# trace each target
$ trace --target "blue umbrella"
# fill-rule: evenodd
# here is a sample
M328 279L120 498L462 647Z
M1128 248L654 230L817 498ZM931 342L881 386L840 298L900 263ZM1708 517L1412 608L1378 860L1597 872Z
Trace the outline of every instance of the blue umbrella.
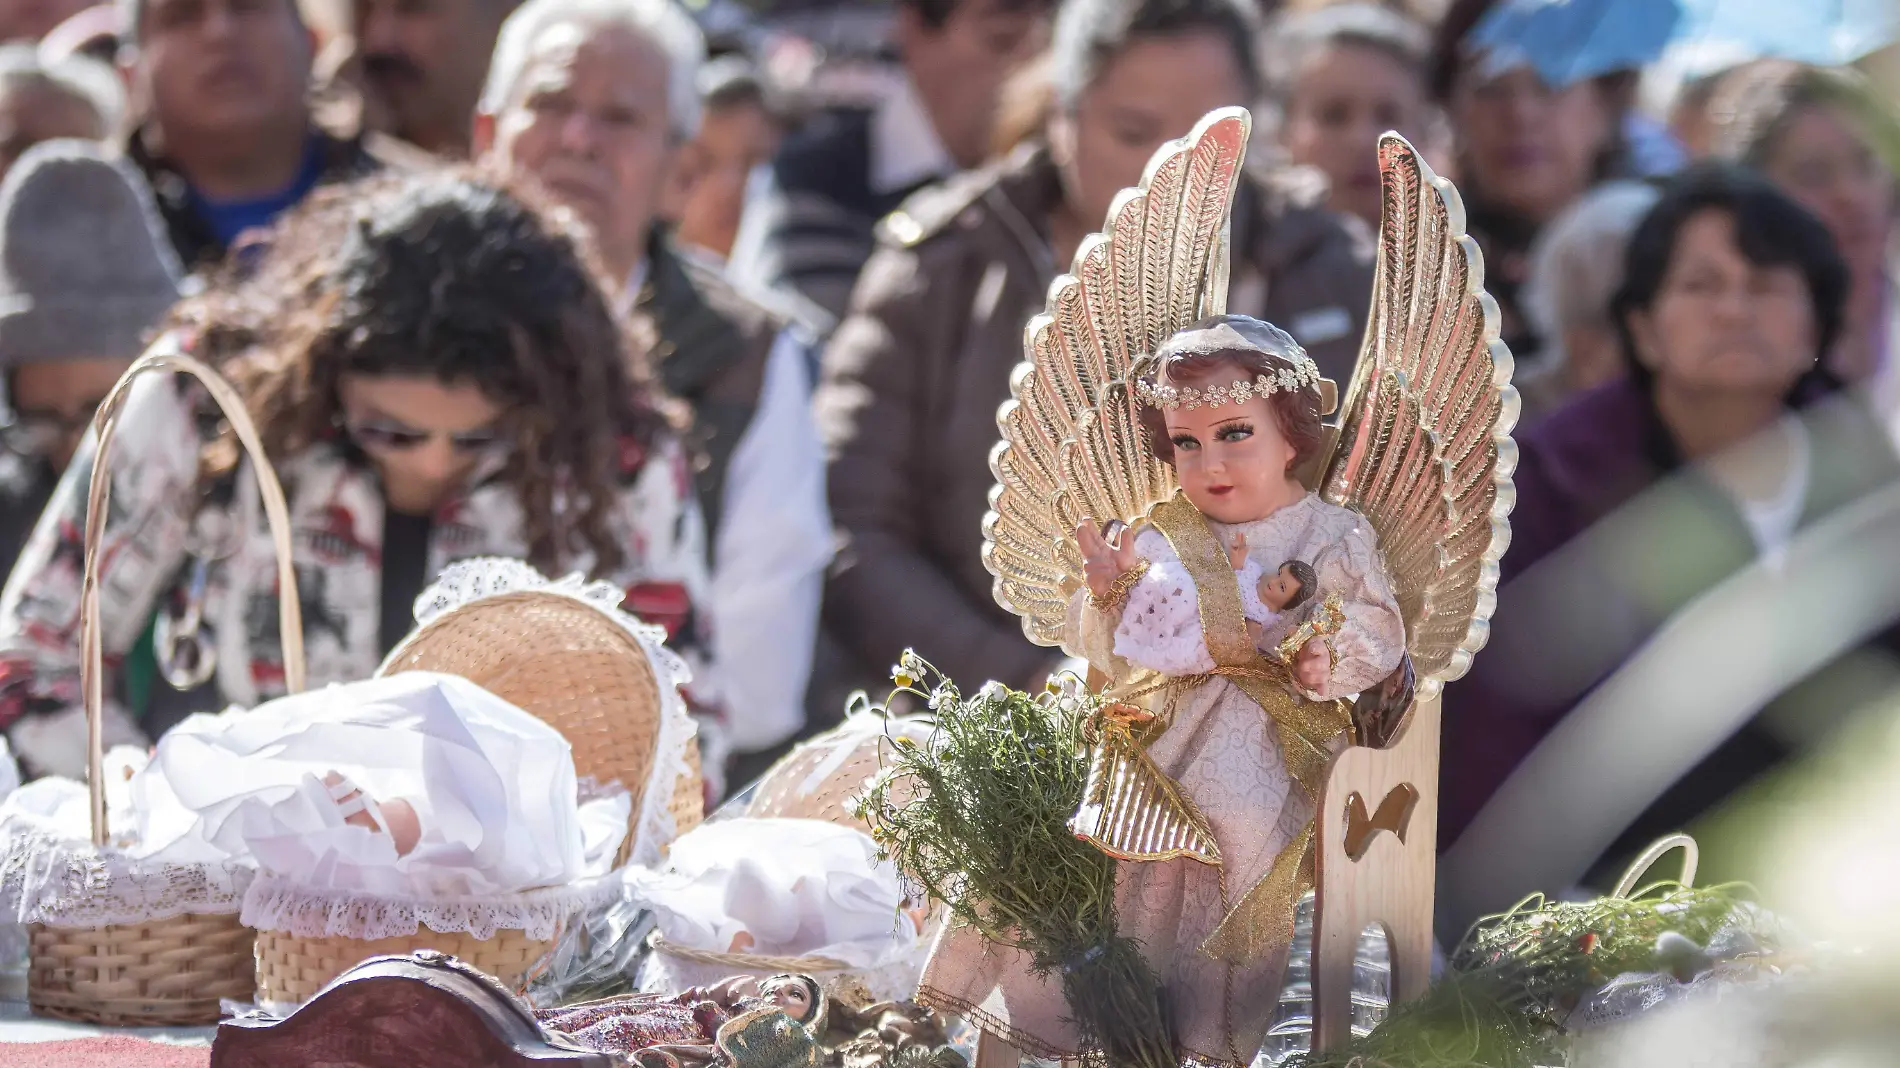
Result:
M1900 38L1900 3L1895 0L1500 0L1472 30L1467 43L1486 53L1486 65L1495 71L1528 64L1549 84L1561 86L1605 73L1642 67L1659 58L1670 45L1718 46L1747 55L1783 58L1821 65L1847 64Z
M1900 27L1900 5L1891 0L1678 0L1684 13L1677 39L1686 42L1741 46L1757 54L1823 66L1847 65L1894 42Z
M1675 37L1683 13L1676 0L1501 0L1471 31L1466 43L1485 53L1485 66L1500 71L1527 64L1548 84L1560 86L1606 73L1640 67L1657 58ZM1811 0L1767 0L1793 4Z

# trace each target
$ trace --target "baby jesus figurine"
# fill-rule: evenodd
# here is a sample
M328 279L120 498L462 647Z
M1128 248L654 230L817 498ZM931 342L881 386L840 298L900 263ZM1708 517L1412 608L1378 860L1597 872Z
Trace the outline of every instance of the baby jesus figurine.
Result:
M1319 371L1294 339L1266 322L1224 315L1194 324L1169 338L1135 386L1143 425L1157 457L1174 468L1180 494L1153 507L1137 528L1083 521L1075 531L1086 583L1070 595L1062 646L1106 677L1085 798L1069 825L1074 834L1119 860L1115 912L1119 932L1137 941L1160 981L1181 1055L1197 1063L1242 1068L1252 1062L1272 1016L1299 895L1313 881L1313 804L1330 758L1351 740L1351 698L1391 676L1405 652L1405 625L1366 518L1312 494L1296 475L1321 442ZM984 941L972 929L948 928L920 980L919 1002L982 1019L985 1031L1026 1052L1049 1058L1079 1056L1083 1042L1058 984L1018 949ZM1270 575L1248 558L1280 562Z

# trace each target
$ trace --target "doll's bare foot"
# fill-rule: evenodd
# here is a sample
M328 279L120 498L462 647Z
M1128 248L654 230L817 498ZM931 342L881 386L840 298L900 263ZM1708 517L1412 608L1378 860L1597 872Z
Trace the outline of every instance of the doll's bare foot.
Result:
M379 804L339 773L332 770L323 779L323 784L330 789L343 813L346 824L362 827L376 833L387 833L395 847L398 856L406 856L417 846L420 836L419 817L410 803L400 798ZM382 816L381 825L369 809L375 803Z

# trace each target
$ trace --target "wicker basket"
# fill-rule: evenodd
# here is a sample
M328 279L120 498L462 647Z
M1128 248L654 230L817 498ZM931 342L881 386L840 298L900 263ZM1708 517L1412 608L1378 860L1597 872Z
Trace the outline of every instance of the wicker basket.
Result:
M37 924L30 927L28 1001L34 1012L71 1020L115 1026L210 1025L220 1018L219 998L244 998L253 987L253 935L234 914L186 914L137 924L79 927ZM305 674L300 610L285 497L236 390L207 366L177 350L172 340L165 337L131 366L100 406L93 423L97 444L89 491L81 606L82 688L88 722L89 776L93 846L104 847L108 839L103 764L103 679L98 598L99 554L110 489L109 450L132 382L150 371L183 371L199 380L223 411L246 450L259 482L262 500L277 553L281 629L287 689L301 691Z
M640 817L640 791L653 766L664 706L659 679L645 649L627 629L591 602L549 589L523 589L477 597L428 619L392 651L377 675L423 670L461 676L509 701L557 729L571 744L577 775L603 783L618 782L636 792L628 837L617 860L626 861ZM529 938L522 930L498 930L491 939L477 939L465 932L444 934L419 925L413 935L372 940L333 935L303 936L285 931L258 932L256 992L260 1004L300 1003L345 970L372 956L430 948L451 954L520 991L554 944ZM675 781L668 806L680 830L698 824L704 813L696 745L689 741L686 756L689 771Z
M871 828L850 813L848 803L881 770L884 748L892 737L907 737L921 744L927 740L930 727L925 720L901 718L887 719L874 713L860 711L841 724L802 743L774 765L760 778L745 815L756 818L789 818L823 820L869 833ZM901 804L909 794L904 782L892 783L892 802Z
M509 990L522 990L538 965L552 950L554 942L528 938L521 930L497 930L492 938L481 940L465 932L443 934L421 926L413 935L373 940L338 937L305 938L278 931L258 931L256 939L256 995L261 1002L300 1003L312 997L337 976L369 958L386 955L406 955L419 950L435 950L458 959L500 980ZM243 995L252 996L248 986Z
M194 1026L214 1023L220 1018L220 999L248 1000L253 990L252 931L241 924L236 914L182 916L140 925L119 925L89 928L60 928L34 924L30 929L29 1006L34 1013L55 1018L117 1026Z

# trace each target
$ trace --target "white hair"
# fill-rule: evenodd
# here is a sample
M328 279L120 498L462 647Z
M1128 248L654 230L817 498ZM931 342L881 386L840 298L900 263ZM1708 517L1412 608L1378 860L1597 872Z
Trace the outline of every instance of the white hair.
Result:
M1654 185L1633 181L1609 182L1592 190L1546 226L1534 246L1525 291L1525 311L1554 361L1559 358L1564 330L1571 327L1610 326L1610 303L1624 276L1625 251L1633 232L1661 196Z
M479 106L484 114L497 115L509 106L537 45L548 30L567 24L597 28L615 27L630 31L655 46L667 57L667 106L673 134L684 141L698 134L702 107L696 81L707 54L704 37L690 15L674 0L529 0L508 17L500 31Z

